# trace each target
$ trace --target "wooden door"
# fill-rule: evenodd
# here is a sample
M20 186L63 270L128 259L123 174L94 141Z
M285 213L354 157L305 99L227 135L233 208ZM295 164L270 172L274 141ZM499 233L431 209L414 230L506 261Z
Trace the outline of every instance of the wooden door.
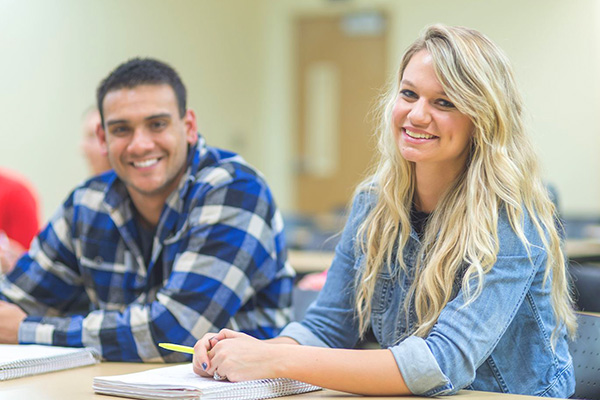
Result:
M347 205L357 184L366 176L368 168L373 158L376 141L373 135L375 123L369 114L375 105L385 83L386 49L385 17L378 13L335 16L303 17L296 21L298 95L297 108L297 208L300 213L321 213L343 208Z

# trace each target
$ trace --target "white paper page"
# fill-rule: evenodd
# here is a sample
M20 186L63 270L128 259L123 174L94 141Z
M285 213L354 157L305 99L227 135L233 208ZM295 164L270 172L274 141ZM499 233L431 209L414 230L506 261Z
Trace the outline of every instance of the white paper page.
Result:
M202 377L194 374L191 363L182 365L154 369L135 373L112 376L103 376L94 378L96 382L116 382L136 386L168 387L181 388L189 388L202 390L210 387L211 388L232 385L232 382L222 381L217 381L210 377Z

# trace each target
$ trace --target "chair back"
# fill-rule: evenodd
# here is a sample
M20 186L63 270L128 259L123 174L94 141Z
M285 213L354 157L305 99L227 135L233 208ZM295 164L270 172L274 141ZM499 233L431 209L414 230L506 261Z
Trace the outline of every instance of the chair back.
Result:
M576 339L569 344L569 349L572 355L576 382L575 394L571 398L584 399L596 399L600 400L600 314L586 313L577 313L579 326Z
M294 286L292 294L292 321L300 321L303 319L306 312L308 308L316 299L320 291L314 290L305 290Z
M600 313L600 297L598 291L600 287L600 264L583 264L571 263L569 266L569 270L571 278L571 283L574 290L575 300L579 311L598 313Z

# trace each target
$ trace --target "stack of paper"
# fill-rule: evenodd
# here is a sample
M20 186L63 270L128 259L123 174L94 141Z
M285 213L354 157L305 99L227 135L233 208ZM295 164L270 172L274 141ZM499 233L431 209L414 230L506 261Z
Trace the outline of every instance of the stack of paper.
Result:
M72 368L99 363L100 357L96 350L89 348L77 348L37 345L0 345L0 381L26 376L39 374L47 372Z
M200 377L193 372L191 364L154 369L136 373L122 375L98 377L94 378L93 388L96 393L142 399L234 399L255 400L296 394L322 389L319 387L293 380L281 378L238 382L216 381L212 378Z

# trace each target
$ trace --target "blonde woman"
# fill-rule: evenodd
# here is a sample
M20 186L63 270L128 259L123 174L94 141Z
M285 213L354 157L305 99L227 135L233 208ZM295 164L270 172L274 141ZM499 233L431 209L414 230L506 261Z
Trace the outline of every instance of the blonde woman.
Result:
M467 28L438 25L428 28L404 54L396 80L381 108L380 162L372 177L360 186L324 288L302 322L289 324L277 339L262 341L228 330L204 337L195 346L194 369L197 374L240 380L286 377L341 391L373 395L440 395L470 389L568 398L574 391L574 375L566 340L576 327L555 220L555 210L541 181L534 152L523 126L521 101L510 65L503 52L481 33ZM351 350L370 327L382 349Z

